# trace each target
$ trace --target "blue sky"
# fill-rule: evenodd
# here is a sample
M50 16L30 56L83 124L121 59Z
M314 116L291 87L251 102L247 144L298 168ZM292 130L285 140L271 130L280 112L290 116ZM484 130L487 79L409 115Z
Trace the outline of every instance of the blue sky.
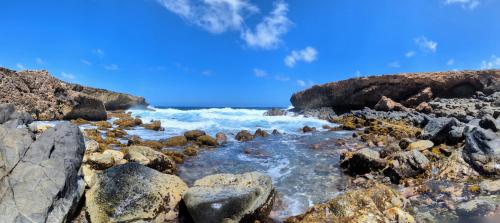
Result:
M145 96L152 105L179 106L288 106L291 94L312 85L359 76L405 72L500 68L500 0L390 0L366 1L358 0L258 0L102 0L34 1L1 1L0 26L0 66L16 69L46 69L54 75L67 81Z

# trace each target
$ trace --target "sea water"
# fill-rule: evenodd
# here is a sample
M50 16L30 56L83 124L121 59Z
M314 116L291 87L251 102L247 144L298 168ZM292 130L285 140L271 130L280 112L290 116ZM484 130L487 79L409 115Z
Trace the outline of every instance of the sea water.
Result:
M286 217L299 214L305 211L313 205L327 201L337 195L343 177L339 168L339 150L334 142L338 139L349 137L351 132L333 132L322 130L323 125L335 126L327 121L291 114L284 116L264 116L265 109L229 108L204 108L192 109L164 108L150 108L150 110L130 110L133 116L140 116L143 121L160 120L165 131L157 132L140 128L129 130L129 134L135 134L144 139L156 140L172 136L180 135L185 131L199 129L214 137L217 132L224 132L229 138L229 143L214 149L201 149L197 156L187 158L183 164L179 165L178 175L191 186L194 181L208 175L220 173L241 173L253 171L261 172L270 176L278 193L277 199L271 216L279 221ZM253 132L259 128L269 132L275 129L279 131L281 135L271 135L265 138L258 137L254 140L246 142L237 142L233 137L241 130L247 130ZM301 128L306 125L317 128L315 133L302 133ZM322 146L313 146L320 143Z

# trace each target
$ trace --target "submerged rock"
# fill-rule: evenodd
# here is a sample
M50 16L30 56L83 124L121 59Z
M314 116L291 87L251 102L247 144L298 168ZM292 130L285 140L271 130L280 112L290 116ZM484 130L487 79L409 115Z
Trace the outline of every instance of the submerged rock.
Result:
M216 140L218 144L225 144L227 141L228 140L226 134L222 132L218 132L216 135Z
M197 138L196 141L199 145L209 146L214 147L218 145L217 140L212 137L208 135L202 135Z
M178 204L187 189L187 185L178 177L173 175L164 174L152 169L134 162L125 164L105 170L102 174L97 177L96 182L86 194L86 205L92 223L125 222L142 222L146 221L157 222L169 222L175 220L178 214Z
M83 193L84 187L83 179L78 173L85 150L85 146L82 134L77 126L65 122L48 129L35 139L26 127L11 128L4 125L0 126L0 221L5 222L64 222L75 209Z
M306 126L303 127L302 130L304 133L316 131L316 128L312 127L306 125Z
M184 133L184 135L187 139L188 140L195 140L199 137L207 134L203 131L199 130L190 130L192 131L188 131Z
M264 116L283 116L287 115L287 111L283 109L280 109L274 108L269 110L264 113Z
M483 197L479 197L472 200L462 203L457 206L456 213L460 217L462 221L480 222L480 219L484 218L488 214L496 209L499 205L498 201L493 200L496 198Z
M259 129L256 130L254 134L254 136L266 137L270 136L268 135L270 134L265 131L259 128Z
M188 189L183 198L188 210L195 222L211 223L228 222L253 222L257 220L261 221L266 220L272 208L275 194L270 177L257 172L253 172L238 175L228 174L220 174L208 176L194 182L194 186Z
M404 210L404 199L400 195L390 188L381 184L377 184L369 189L363 189L346 192L345 194L340 195L324 204L315 205L303 214L285 219L285 223L301 223L312 222L319 223L342 222L356 223L375 222L390 222L411 223L415 222L414 217Z

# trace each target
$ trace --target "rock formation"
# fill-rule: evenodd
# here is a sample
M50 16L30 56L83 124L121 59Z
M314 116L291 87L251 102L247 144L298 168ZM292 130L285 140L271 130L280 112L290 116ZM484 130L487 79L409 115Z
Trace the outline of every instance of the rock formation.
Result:
M95 88L74 84L72 86L72 90L86 94L98 99L103 102L106 109L109 110L123 110L128 109L134 107L146 107L148 104L143 97L134 96L129 94L113 92L108 90Z
M415 107L420 103L436 97L443 98L458 98L469 97L475 94L476 91L481 91L487 94L490 94L500 90L500 70L481 70L479 71L458 71L427 73L413 73L394 75L375 76L363 78L355 78L321 85L317 85L298 93L294 94L291 98L292 105L297 109L302 110L313 108L330 107L340 111L345 111L353 109L360 109L364 107L373 107L384 96L408 106Z

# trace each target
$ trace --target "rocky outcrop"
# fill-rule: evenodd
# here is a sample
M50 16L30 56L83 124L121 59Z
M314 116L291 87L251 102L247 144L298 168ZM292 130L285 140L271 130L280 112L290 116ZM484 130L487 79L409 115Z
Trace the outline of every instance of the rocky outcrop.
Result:
M487 94L491 94L496 91L500 91L500 70L482 70L478 71L458 71L427 73L413 73L394 75L375 76L363 78L357 78L315 86L298 93L294 94L291 98L292 105L299 110L303 110L313 108L330 107L340 111L344 111L354 109L360 109L364 107L373 107L384 96L408 106L416 106L430 97L435 98L459 98L468 97L474 95L476 91L481 91ZM431 96L428 91L432 92Z
M487 175L491 175L500 176L500 170L499 166L500 162L500 134L495 133L491 130L487 130L477 127L475 127L470 130L467 130L465 136L465 146L463 152L464 159L474 168L481 173Z
M327 203L316 205L303 214L286 219L285 222L290 223L297 223L314 222L318 223L337 222L349 222L353 223L372 222L393 222L408 223L415 222L414 218L407 212L403 210L404 206L404 199L400 195L390 188L381 184L377 184L367 189L354 190L338 196L332 200L328 201Z
M65 222L74 211L83 193L84 187L83 179L78 173L85 149L83 137L78 127L67 122L65 122L48 129L35 138L34 134L24 125L14 126L0 125L0 222Z
M218 174L205 177L196 181L193 187L189 188L183 198L188 210L195 222L211 223L228 222L253 222L256 220L262 221L266 220L272 208L274 200L275 194L270 177L257 172L252 172L238 175L226 174Z
M143 97L134 96L129 94L113 92L108 90L89 87L74 84L72 86L72 90L83 93L92 97L96 98L104 103L106 110L123 110L135 107L145 108L148 104Z
M106 170L96 178L96 182L86 194L86 205L92 223L125 222L171 222L177 218L178 214L178 204L187 189L187 185L178 177L173 175L164 174L157 171L134 162L113 167Z
M71 119L82 118L88 120L103 120L107 119L105 107L101 101L88 95L72 90L72 86L57 79L52 76L46 71L21 71L17 72L0 67L0 103L10 103L14 105L17 110L27 112L35 119L40 120Z

